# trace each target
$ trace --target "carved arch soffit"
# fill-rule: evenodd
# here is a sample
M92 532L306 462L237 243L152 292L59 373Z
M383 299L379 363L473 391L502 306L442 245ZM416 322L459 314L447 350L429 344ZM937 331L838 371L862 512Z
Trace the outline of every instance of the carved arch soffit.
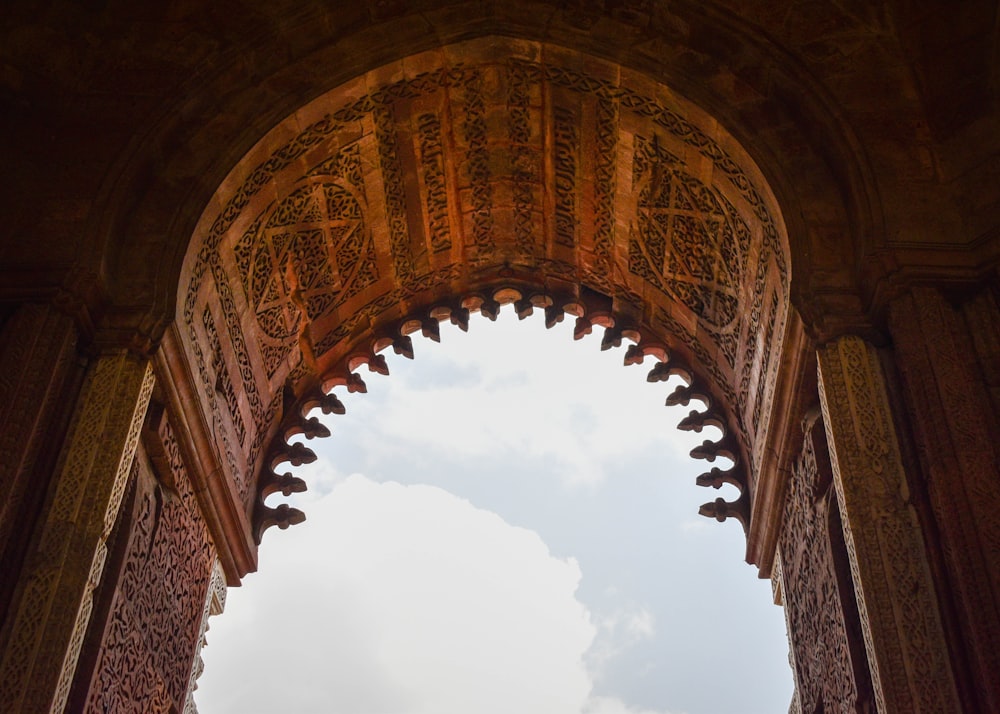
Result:
M267 525L287 526L303 517L288 506L269 509L263 501L273 491L294 492L305 484L275 471L280 464L311 458L306 447L288 445L287 436L296 429L320 435L301 418L303 400L320 400L334 384L363 389L357 366L386 371L381 351L390 345L407 356L415 329L435 337L440 319L466 326L470 310L494 316L500 302L514 302L519 315L540 307L552 323L567 313L577 316L577 331L604 326L606 347L631 338L627 364L653 353L660 360L651 382L679 373L688 383L673 398L678 404L700 398L709 408L682 421L683 429L722 428L723 438L695 449L697 458L732 457L734 470L712 469L699 480L706 485L733 483L743 490L739 500L706 504L701 512L721 520L734 515L747 526L751 483L763 456L789 305L790 265L787 236L776 200L750 156L714 119L650 78L610 63L552 46L493 37L430 51L367 73L317 99L279 124L232 170L203 214L184 263L178 301L182 342L236 496L254 517L257 539Z

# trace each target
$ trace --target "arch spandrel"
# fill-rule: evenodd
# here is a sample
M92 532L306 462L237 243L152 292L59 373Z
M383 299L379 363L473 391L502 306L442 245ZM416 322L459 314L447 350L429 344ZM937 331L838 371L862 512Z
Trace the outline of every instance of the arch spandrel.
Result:
M336 381L406 332L405 318L436 320L494 299L496 289L511 285L526 304L565 310L639 338L639 349L654 344L684 356L692 371L707 380L752 466L759 465L788 307L789 265L786 237L776 202L750 157L713 118L644 75L598 59L541 43L483 38L410 57L369 73L314 100L271 130L230 174L200 220L185 262L179 298L184 346L196 370L202 407L220 438L220 456L233 473L238 496L249 509L263 453L287 404L286 384L299 398L310 388Z

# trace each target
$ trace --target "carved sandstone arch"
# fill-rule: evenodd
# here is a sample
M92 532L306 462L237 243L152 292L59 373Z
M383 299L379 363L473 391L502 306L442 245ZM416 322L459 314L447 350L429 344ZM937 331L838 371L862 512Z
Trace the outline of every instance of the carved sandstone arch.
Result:
M350 3L233 0L209 7L167 2L133 12L111 2L44 13L32 2L13 2L1 21L7 190L0 193L4 216L0 319L4 436L2 552L0 685L12 707L58 711L76 666L79 684L93 673L78 653L120 652L100 638L115 617L95 594L96 579L128 607L138 601L109 561L115 512L138 553L166 552L174 536L120 507L119 469L134 451L141 505L189 481L176 538L217 547L230 584L255 566L253 511L263 460L278 453L303 401L327 380L345 379L363 361L380 370L377 349L441 318L463 320L463 309L520 295L521 308L547 305L554 319L566 307L610 328L607 343L631 335L687 364L740 448L752 491L748 557L785 592L796 657L843 650L818 643L853 640L852 665L837 672L866 672L874 699L902 712L949 689L912 664L948 663L965 711L1000 711L997 522L997 348L997 3L904 5L700 0L426 0ZM786 328L774 385L763 367L768 335L757 333L750 386L774 391L766 437L752 418L756 393L740 385L745 358L729 371L721 349L730 299L757 299L739 265L701 292L708 269L675 270L658 259L685 220L670 186L703 186L703 214L739 216L756 242L761 224L704 146L619 98L613 214L595 209L595 135L601 87L624 87L667 108L729 156L785 226L790 273ZM441 153L419 140L439 131L411 97L374 101L394 118L406 104L408 123L392 125L390 142L359 143L364 191L336 172L304 175L352 141L333 132L284 155L280 149L331 113L423 73L457 68L460 43L472 41L467 70L498 65L505 46L525 63L588 77L590 90L569 89L547 75L529 126L545 128L518 146L544 170L537 182L512 180L513 169L494 160L509 127L496 123L496 87L484 84L485 146L491 226L484 247L475 242L475 226L487 226L468 177L453 168L469 152L463 115L440 113ZM384 189L382 146L411 147L401 195L413 285L400 288ZM204 608L211 558L187 584L187 606L160 584L174 568L166 558L147 557L150 590L180 622ZM381 282L337 304L362 275L333 251L326 265L298 257L370 237ZM856 706L828 685L828 666L796 669L804 710ZM235 247L256 217L263 222L239 260L283 269L243 285ZM190 649L161 618L143 657ZM268 225L285 199L326 206L312 218ZM610 272L596 258L601 215L613 215ZM516 201L539 204L551 222L514 222ZM219 215L229 221L195 275L199 252ZM462 85L437 85L442 107L462 107ZM826 604L840 599L845 628L831 630ZM555 179L574 156L580 184ZM420 282L440 274L445 257L458 267L448 280ZM425 207L442 185L448 212ZM197 308L185 323L186 290L194 284ZM516 226L538 239L518 254ZM153 394L142 388L150 359L154 362ZM852 609L870 623L849 632ZM872 433L887 453L870 460ZM514 193L546 186L542 199ZM124 625L118 634L134 639L141 629ZM632 275L645 259L653 276ZM645 139L646 168L635 158ZM297 368L311 350L316 365Z
M165 101L104 181L88 234L99 263L84 267L100 285L89 286L87 275L75 275L69 289L103 318L107 335L155 346L176 314L178 275L192 234L205 206L229 172L273 126L321 94L383 64L468 38L500 36L556 45L608 61L663 82L717 118L752 155L782 207L792 246L790 259L797 277L791 288L793 304L812 329L835 334L838 327L868 325L866 293L859 291L859 268L883 235L881 209L862 143L842 111L842 101L749 18L719 4L683 1L635 12L560 4L550 0L527 0L514 12L504 5L485 7L479 2L456 2L439 9L433 1L374 9L346 24L338 11L319 3L300 3L277 24L262 24L257 33L237 37L242 54L227 54L204 66Z
M790 264L785 229L776 200L750 156L713 118L656 81L621 66L551 45L493 37L428 51L368 72L312 101L271 130L230 173L201 217L182 270L177 327L164 350L192 368L196 393L177 400L210 431L226 488L211 491L216 510L228 513L228 541L241 537L243 557L222 558L238 578L253 561L254 543L264 527L296 520L298 513L263 507L261 493L300 488L273 475L275 464L304 457L288 452L283 439L290 430L311 428L298 415L335 383L363 390L356 367L384 370L381 349L410 350L407 334L417 329L433 335L442 318L465 324L470 310L494 313L499 302L516 302L519 314L539 307L553 323L567 313L577 317L579 332L603 325L608 345L634 340L626 361L654 353L661 361L650 380L680 371L707 400L710 412L691 415L689 428L716 421L726 434L719 443L707 442L699 455L733 454L738 464L733 474L705 476L708 482L726 477L747 489L738 504L715 504L711 515L737 514L746 526L755 477L761 465L789 308Z

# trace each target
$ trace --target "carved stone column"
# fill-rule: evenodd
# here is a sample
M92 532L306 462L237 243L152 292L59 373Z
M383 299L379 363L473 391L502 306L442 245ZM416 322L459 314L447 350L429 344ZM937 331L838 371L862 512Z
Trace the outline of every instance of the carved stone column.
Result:
M837 493L876 702L880 712L919 713L962 711L950 662L937 599L917 515L909 500L909 490L885 385L884 376L873 347L857 337L844 337L819 350L819 390Z
M960 634L955 637L955 645L965 652L977 707L985 711L1000 711L1000 444L996 443L1000 430L994 398L1000 372L1000 310L992 293L985 291L956 310L935 288L917 288L893 302L890 312L890 328L895 344L894 354L905 388L905 397L932 512L938 529L948 584L957 605Z
M27 558L19 592L2 636L3 654L0 663L0 688L8 711L62 712L93 606L93 593L104 569L108 539L115 522L154 382L151 366L122 351L97 357L90 367L50 491L48 507L35 534L35 542Z
M55 466L55 450L69 420L64 413L64 403L80 385L75 378L76 334L72 320L47 304L26 303L18 306L0 327L0 574L0 622L4 621L25 555L31 530L41 510L46 486Z

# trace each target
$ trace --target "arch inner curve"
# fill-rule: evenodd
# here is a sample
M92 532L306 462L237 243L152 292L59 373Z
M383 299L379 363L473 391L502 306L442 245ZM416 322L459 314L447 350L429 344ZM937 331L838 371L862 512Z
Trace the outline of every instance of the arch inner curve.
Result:
M681 361L688 376L699 381L734 439L751 481L762 456L789 301L788 242L778 206L752 159L713 118L646 74L552 45L487 37L419 54L369 72L320 96L272 129L232 171L206 208L185 261L180 291L181 343L196 373L201 409L217 437L219 455L248 519L260 508L259 481L269 479L270 440L281 442L306 401L334 384L364 385L353 371L360 363L381 370L378 351L390 346L405 352L407 332L433 329L438 320L467 321L468 310L492 311L498 302L517 301L519 312L543 307L553 321L572 314L584 329L603 325L610 345L633 339L632 354Z

